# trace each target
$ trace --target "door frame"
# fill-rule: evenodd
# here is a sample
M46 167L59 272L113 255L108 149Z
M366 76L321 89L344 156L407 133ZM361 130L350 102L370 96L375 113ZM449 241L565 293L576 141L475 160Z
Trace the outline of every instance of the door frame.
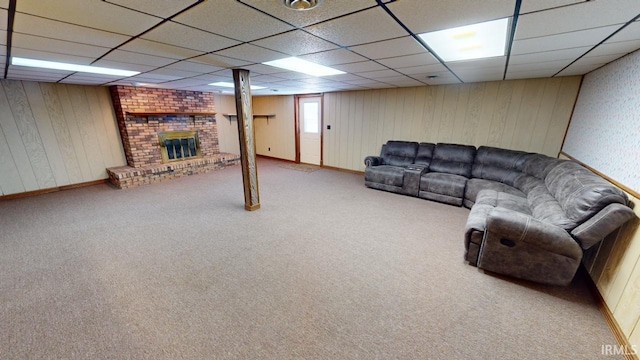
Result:
M318 93L314 94L306 94L294 95L294 114L295 136L295 162L300 164L300 132L299 105L299 99L303 98L320 97L320 110L321 114L320 119L320 166L324 165L323 164L323 154L324 114L324 98L323 93Z

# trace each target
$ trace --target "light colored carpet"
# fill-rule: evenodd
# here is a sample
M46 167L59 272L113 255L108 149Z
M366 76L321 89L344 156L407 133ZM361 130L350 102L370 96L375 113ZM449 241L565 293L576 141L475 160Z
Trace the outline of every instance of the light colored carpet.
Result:
M463 230L467 209L365 188L362 176L324 169L311 173L288 171L278 161L259 159L261 209L250 213L244 210L240 167L127 190L102 185L0 202L0 359L515 359L592 359L601 357L601 346L615 342L582 279L565 288L544 286L486 274L463 262Z

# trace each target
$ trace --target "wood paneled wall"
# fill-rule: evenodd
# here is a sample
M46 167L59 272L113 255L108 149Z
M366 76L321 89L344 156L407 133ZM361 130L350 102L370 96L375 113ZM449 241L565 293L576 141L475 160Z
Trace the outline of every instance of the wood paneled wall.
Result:
M585 265L604 300L620 328L631 344L640 347L640 220L640 199L629 194L630 199L634 204L634 210L638 218L631 220L618 231L609 236L587 255L585 259Z
M360 171L364 171L364 156L379 154L381 145L389 140L407 140L427 142L447 142L476 145L486 145L542 153L555 157L559 153L580 85L581 77L563 77L559 78L519 80L450 85L328 93L324 94L323 164L329 166Z
M295 140L294 95L283 95L279 96L259 96L253 97L253 116L261 114L275 114L275 117L269 118L268 120L264 117L257 117L254 119L256 148L256 154L261 155L295 161Z
M225 116L225 114L236 114L235 96L220 95L216 94L214 97L214 103L216 110L216 121L218 133L219 148L221 152L236 154L240 154L239 141L237 122L237 118L233 117Z
M69 85L7 80L0 80L0 195L5 195L58 187L103 179L107 178L106 167L126 165L108 88L104 87Z

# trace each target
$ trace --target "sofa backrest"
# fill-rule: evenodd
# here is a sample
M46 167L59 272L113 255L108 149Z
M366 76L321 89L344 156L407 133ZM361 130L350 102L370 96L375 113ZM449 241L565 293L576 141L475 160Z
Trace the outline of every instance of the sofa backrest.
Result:
M465 145L442 143L438 143L435 147L433 154L433 158L429 166L429 171L459 175L469 178L471 177L472 166L476 152L476 147L469 145Z
M416 164L424 165L428 167L430 164L433 157L433 153L435 148L435 144L431 143L423 143L425 142L419 144L417 155L414 162Z
M535 176L539 179L545 179L547 175L554 167L568 160L562 160L555 158L550 157L542 154L534 154L536 153L528 155L522 165L521 171L531 176Z
M418 142L398 141L388 141L383 147L381 157L384 165L401 166L407 166L413 164L418 150Z
M549 191L558 202L568 218L577 225L578 225L590 218L612 203L627 204L628 199L625 193L601 177L595 174L574 161L565 161L552 169L545 178L545 184Z
M517 178L522 175L522 169L528 157L532 155L531 153L485 146L480 146L477 151L472 168L472 177L477 178L501 182L508 185L513 186Z

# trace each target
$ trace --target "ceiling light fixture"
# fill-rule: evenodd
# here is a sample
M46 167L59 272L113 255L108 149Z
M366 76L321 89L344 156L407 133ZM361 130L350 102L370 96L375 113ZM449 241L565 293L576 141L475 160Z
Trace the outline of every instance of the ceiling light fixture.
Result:
M12 65L30 67L79 72L93 73L97 74L130 77L138 74L141 72L108 68L67 63L40 60L17 57L12 57Z
M505 49L509 19L504 18L502 19L470 25L426 33L419 35L438 56L447 62L478 59L502 56L505 54Z
M227 82L217 82L213 83L207 84L211 86L225 87L229 88L233 88L235 87L233 83ZM264 89L267 87L255 85L251 85L251 90L257 90Z
M298 58L294 57L290 57L277 60L270 61L262 63L262 64L298 72L317 77L344 74L345 72Z
M316 7L321 4L324 0L283 0L283 5L289 9L300 11L303 11L312 9Z

